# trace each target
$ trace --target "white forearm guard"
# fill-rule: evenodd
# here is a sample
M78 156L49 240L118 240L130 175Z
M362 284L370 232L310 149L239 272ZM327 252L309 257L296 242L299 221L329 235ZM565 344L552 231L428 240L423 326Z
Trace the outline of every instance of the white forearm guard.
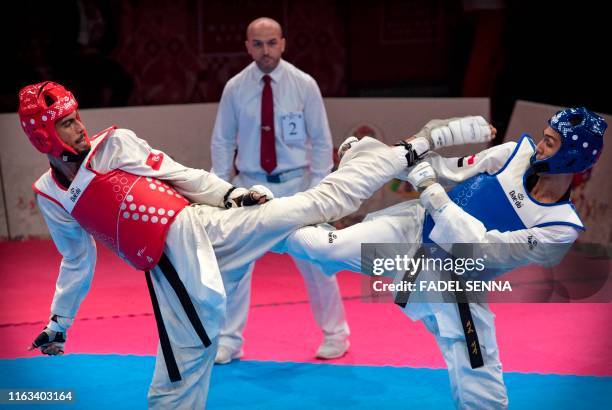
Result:
M492 136L491 127L483 117L479 116L470 116L461 118L454 118L446 120L432 120L415 136L428 138L433 149L465 144L480 143L491 141Z

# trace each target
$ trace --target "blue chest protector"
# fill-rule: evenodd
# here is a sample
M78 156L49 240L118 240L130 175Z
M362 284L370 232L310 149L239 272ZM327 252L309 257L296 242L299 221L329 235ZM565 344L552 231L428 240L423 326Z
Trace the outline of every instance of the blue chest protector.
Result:
M502 168L496 173L492 175L485 173L478 174L455 186L447 195L461 208L484 224L488 231L495 230L503 232L554 225L568 225L584 231L584 227L571 201L566 201L549 204L540 203L530 196L525 186L526 173L530 167L532 157L535 153L535 145L532 139L526 134L521 137L515 149ZM427 213L423 228L423 243L432 243L429 236L435 224L433 218Z

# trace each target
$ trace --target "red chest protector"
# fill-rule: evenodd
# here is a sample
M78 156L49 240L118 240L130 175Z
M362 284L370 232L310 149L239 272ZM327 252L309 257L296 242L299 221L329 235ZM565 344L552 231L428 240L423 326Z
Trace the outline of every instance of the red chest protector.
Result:
M108 135L115 131L113 126L94 137L91 150L68 189L61 186L54 178L51 169L36 181L33 187L36 192L60 205L89 233L98 241L102 242L131 265L140 270L149 270L157 264L163 251L168 230L176 215L190 203L170 186L154 178L138 176L118 169L102 174L91 168L91 159Z

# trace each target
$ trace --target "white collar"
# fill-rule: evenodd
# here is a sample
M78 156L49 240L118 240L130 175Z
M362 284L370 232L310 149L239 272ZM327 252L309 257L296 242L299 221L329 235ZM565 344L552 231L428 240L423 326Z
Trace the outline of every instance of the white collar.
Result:
M251 64L251 69L252 77L254 81L260 83L262 80L263 76L268 75L271 77L274 83L278 83L284 73L285 69L285 62L282 58L278 64L272 72L266 73L262 72L254 61Z

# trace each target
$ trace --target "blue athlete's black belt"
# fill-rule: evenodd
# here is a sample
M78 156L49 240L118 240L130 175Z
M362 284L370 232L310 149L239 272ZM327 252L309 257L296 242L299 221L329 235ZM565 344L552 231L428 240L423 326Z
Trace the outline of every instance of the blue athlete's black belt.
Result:
M205 347L211 346L211 342L205 330L186 289L174 267L164 253L159 261L158 266L173 289L177 296L189 320ZM161 347L170 380L173 382L180 381L181 377L180 373L163 320L151 278L150 271L146 271L145 274L148 288L152 303L158 330Z
M484 366L484 362L478 337L465 290L454 291L457 301L458 309L470 361L471 368L475 369ZM396 292L395 304L401 307L406 308L410 294L409 290ZM418 270L412 274L410 271L406 271L401 281L414 283L421 270L420 264ZM415 254L415 258L421 257L426 255L426 249L422 245ZM458 280L458 277L453 273L453 280Z

